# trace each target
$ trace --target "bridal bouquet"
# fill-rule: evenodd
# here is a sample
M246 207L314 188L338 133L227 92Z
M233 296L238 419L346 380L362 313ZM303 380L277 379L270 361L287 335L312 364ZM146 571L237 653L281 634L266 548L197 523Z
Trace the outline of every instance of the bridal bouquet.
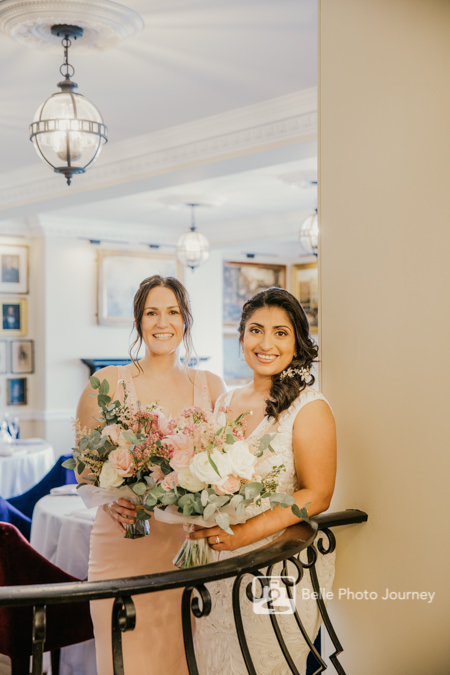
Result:
M292 496L277 492L278 476L285 467L269 455L273 452L270 442L274 434L267 434L253 442L244 439L245 413L232 422L226 421L226 415L222 413L222 425L209 413L199 408L190 408L172 421L172 431L161 440L171 471L148 492L145 502L146 510L154 512L157 519L169 523L197 524L207 528L216 525L233 535L230 525L246 521L246 507L255 504L259 506L264 498L268 501L268 506L273 509L277 505L290 508L297 517L309 520L306 508L298 508ZM174 560L176 566L183 568L206 564L212 560L212 551L206 539L196 540L186 540Z
M90 382L94 390L98 390L97 400L100 410L99 424L93 430L86 433L80 427L79 421L75 423L76 433L76 445L73 449L73 457L62 464L68 468L77 469L78 473L88 469L84 476L85 483L79 485L80 494L87 505L92 506L109 503L122 497L137 505L137 517L135 523L127 526L126 538L135 538L149 534L148 521L150 514L145 512L143 502L148 491L162 481L166 474L173 472L169 462L171 456L169 447L163 443L163 439L171 431L172 425L158 407L156 403L144 408L128 404L126 388L124 382L124 402L113 401L109 395L109 384L91 375Z

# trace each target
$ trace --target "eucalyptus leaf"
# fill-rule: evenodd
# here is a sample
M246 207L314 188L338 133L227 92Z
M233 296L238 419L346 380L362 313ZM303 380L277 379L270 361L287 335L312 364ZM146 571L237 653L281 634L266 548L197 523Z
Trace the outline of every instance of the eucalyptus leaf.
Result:
M107 380L105 379L104 378L100 385L99 390L99 394L102 395L107 395L109 391L109 384Z
M222 513L218 513L215 518L217 525L220 527L228 533L233 535L234 534L230 527L230 520L228 514Z
M69 469L75 469L76 467L76 462L74 458L72 457L66 460L62 463L62 467Z
M133 444L137 444L139 442L138 439L134 433L135 432L129 431L124 431L123 433L123 437L128 441Z
M207 490L202 490L201 495L201 503L204 508L208 503L209 499L209 494Z
M216 508L215 504L211 503L205 507L205 508L203 512L203 517L206 521L207 520L215 513L216 509Z
M177 503L178 499L177 495L170 491L161 497L161 502L166 505L173 504Z
M142 482L135 483L132 487L133 492L138 495L144 495L147 490L147 488L146 484Z
M97 377L92 375L91 377L90 375L90 383L93 389L98 389L100 386L100 381Z
M145 481L150 489L154 488L156 485L156 483L153 477L151 476L146 475L144 478Z

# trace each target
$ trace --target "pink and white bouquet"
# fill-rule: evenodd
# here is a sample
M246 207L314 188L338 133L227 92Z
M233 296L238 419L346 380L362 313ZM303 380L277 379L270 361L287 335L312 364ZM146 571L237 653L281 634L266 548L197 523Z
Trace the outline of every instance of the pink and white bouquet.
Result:
M76 445L73 449L73 457L63 463L65 467L76 469L80 473L85 472L83 477L84 483L78 486L82 498L89 507L109 503L121 497L125 498L138 506L136 523L127 527L126 537L133 539L148 534L148 521L150 514L146 513L142 504L148 491L163 479L166 474L172 472L170 464L170 450L162 441L171 430L170 423L155 403L144 408L129 404L124 382L124 402L113 401L109 395L109 383L93 376L89 379L94 390L98 390L97 400L100 410L99 424L91 431L85 433L77 420L75 424L76 434Z
M226 415L222 413L222 424L215 419L212 414L199 408L190 408L171 421L172 430L161 442L169 458L168 462L172 470L148 492L145 502L146 510L154 511L156 519L169 523L197 524L206 527L217 525L233 535L230 525L246 521L246 507L260 504L263 499L268 500L268 507L273 508L277 505L291 508L297 517L309 520L306 508L299 509L292 496L277 492L278 477L285 467L276 461L276 457L269 457L273 451L270 444L273 434L267 434L255 441L244 440L245 414L230 422L226 420ZM186 540L173 562L177 567L189 567L210 562L212 558L212 550L205 540Z

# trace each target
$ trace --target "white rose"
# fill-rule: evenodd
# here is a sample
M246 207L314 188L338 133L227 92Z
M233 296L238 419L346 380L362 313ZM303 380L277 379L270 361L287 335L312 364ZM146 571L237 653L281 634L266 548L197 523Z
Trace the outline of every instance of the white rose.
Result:
M207 483L200 480L194 475L191 472L189 468L185 468L178 471L177 476L178 485L183 488L191 492L198 492L208 487Z
M210 485L214 485L218 483L226 477L232 472L230 461L227 453L223 453L218 450L214 450L210 455L212 460L215 464L220 474L219 476L209 461L208 452L202 452L195 455L191 461L189 466L191 473L201 481L203 481Z
M116 468L107 460L103 465L99 478L99 483L101 488L115 488L120 486L123 484L124 480L122 476L120 476Z
M251 453L247 441L240 440L231 445L226 446L227 453L231 466L231 473L245 479L251 480L255 472L255 465L257 461L257 457Z

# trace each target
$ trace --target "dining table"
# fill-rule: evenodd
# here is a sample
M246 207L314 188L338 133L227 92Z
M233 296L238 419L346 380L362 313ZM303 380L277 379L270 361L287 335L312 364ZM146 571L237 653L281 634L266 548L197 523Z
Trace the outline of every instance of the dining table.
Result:
M87 579L88 569L90 536L97 508L87 508L76 490L76 485L72 484L53 488L50 494L40 499L36 504L33 512L30 543L37 551L51 562L70 574L82 580ZM61 648L60 675L97 675L95 656L95 644L93 639L85 642Z
M10 442L0 444L0 496L5 499L22 494L39 482L53 466L56 459L52 445L42 438L28 438L26 439L17 439Z

